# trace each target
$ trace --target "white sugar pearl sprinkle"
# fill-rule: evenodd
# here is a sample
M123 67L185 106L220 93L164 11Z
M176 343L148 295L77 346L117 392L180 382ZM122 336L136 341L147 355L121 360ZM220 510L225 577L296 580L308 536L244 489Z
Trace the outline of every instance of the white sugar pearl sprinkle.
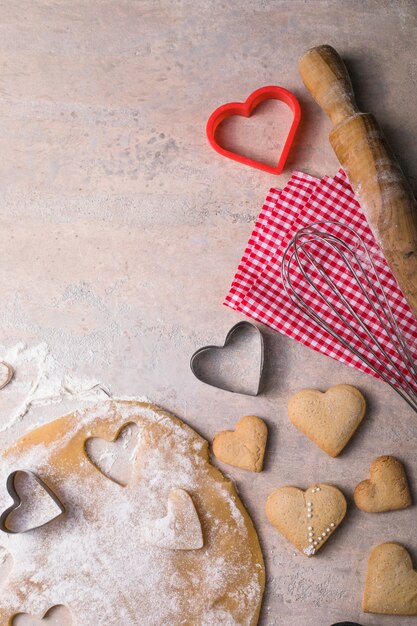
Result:
M318 492L322 489L319 487L317 487L316 490Z
M329 532L330 532L330 528L327 528L326 531Z
M312 543L313 541L313 539L311 538L309 538L309 542Z
M323 537L326 536L326 531L323 531L322 535Z
M312 537L313 536L313 532L309 532L309 536Z
M314 540L313 545L317 545L317 543L319 542L315 541Z
M313 530L313 527L312 526L308 526L308 530L311 531Z
M307 516L307 518L312 518L312 514L310 513L308 513Z
M329 525L333 528L335 525L336 524L332 523Z
M312 506L312 502L307 502L307 506L310 507Z

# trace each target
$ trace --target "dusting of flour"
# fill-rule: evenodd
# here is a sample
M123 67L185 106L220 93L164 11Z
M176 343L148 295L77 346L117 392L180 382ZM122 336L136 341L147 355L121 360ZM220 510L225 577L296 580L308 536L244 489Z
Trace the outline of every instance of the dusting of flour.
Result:
M46 343L42 343L32 346L20 342L10 347L0 346L0 359L12 365L15 372L11 383L0 391L2 418L0 425L0 432L10 429L28 413L31 408L59 403L67 399L71 399L75 401L85 401L109 397L110 393L106 386L93 379L81 379L67 374L64 366L55 359Z
M254 530L242 512L236 495L230 484L211 468L204 456L205 441L187 426L149 404L108 400L79 411L65 423L65 429L47 446L42 443L31 444L5 456L0 468L0 503L3 509L11 502L5 488L7 475L15 469L30 469L45 478L66 507L65 515L35 531L17 535L2 535L0 543L14 565L1 589L0 622L5 623L15 612L22 611L41 617L52 605L63 604L71 609L77 626L238 626L252 626L256 623L263 590L263 565L261 556L254 544ZM139 427L139 443L129 487L123 487L107 478L91 464L83 449L85 439L96 435L98 426L115 425L112 432L133 421ZM169 495L173 489L182 489L191 496L201 522L204 544L201 549L171 550L148 543L142 529L167 515ZM32 401L42 401L42 384L33 387ZM76 463L71 465L66 450L76 446Z

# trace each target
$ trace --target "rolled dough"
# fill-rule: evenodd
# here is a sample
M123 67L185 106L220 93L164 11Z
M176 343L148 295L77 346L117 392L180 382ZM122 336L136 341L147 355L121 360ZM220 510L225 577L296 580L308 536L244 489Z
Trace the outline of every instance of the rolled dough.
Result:
M78 626L93 623L98 626L254 626L258 621L265 581L264 563L256 531L231 482L208 462L208 443L189 427L165 411L145 401L116 401L112 400L58 419L27 434L3 454L0 473L0 501L2 510L11 504L5 485L8 474L15 469L30 469L45 479L66 507L64 515L42 527L24 534L0 536L0 543L13 557L13 568L1 586L0 623L6 624L13 615L23 612L40 618L53 606L61 604L69 608ZM169 496L173 489L182 489L191 497L201 523L203 548L188 550L168 549L148 542L142 529L166 515ZM124 424L135 423L139 429L138 444L128 486L123 486L106 477L88 458L85 449L85 441L92 436L114 441Z

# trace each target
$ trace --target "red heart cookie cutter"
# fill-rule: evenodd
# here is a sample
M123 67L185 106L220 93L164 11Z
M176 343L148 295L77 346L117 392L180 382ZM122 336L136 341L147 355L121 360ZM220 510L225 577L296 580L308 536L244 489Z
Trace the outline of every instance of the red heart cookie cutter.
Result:
M301 111L299 103L295 96L285 88L277 86L267 86L259 88L255 91L247 98L246 102L236 102L224 104L215 110L209 117L206 128L206 133L210 144L219 154L239 162L272 174L280 174L282 171L287 158L297 129L300 121ZM224 148L217 142L215 136L217 128L226 118L238 115L249 118L258 105L267 100L272 99L281 101L287 104L293 113L293 119L283 148L276 166L275 167L250 158Z

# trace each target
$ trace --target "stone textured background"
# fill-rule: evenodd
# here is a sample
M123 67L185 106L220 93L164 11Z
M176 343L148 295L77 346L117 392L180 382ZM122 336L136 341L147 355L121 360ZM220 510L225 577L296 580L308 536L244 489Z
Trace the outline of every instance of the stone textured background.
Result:
M261 622L262 626L326 626L347 618L368 626L411 626L416 619L363 615L360 606L368 553L373 545L390 539L405 543L417 561L417 509L371 516L357 511L350 498L356 484L367 476L372 457L394 453L406 462L417 499L416 415L386 386L266 330L267 364L264 393L258 399L233 395L201 385L189 372L189 357L198 346L221 342L228 329L241 318L221 304L268 187L284 185L293 167L316 175L333 174L339 167L328 143L329 122L307 94L297 73L297 59L309 47L323 43L333 44L347 61L362 110L375 112L413 185L417 188L417 145L415 129L417 6L414 0L276 0L245 1L7 0L0 3L0 85L1 275L0 342L7 348L22 340L30 346L44 341L70 374L102 380L117 395L145 395L180 416L208 439L247 413L265 417L271 430L265 473L255 476L223 467L235 481L260 533L269 578ZM224 102L244 99L253 89L268 84L284 85L299 97L304 115L285 173L277 178L221 158L209 148L203 129L211 111ZM351 505L346 521L323 551L310 561L298 553L267 524L263 509L271 489L289 483L305 488L315 481L332 482L345 490ZM332 459L303 437L288 421L285 404L292 393L306 386L323 389L340 382L355 384L368 396L369 414L356 436L339 459ZM0 437L4 446L37 421L63 412L57 405L31 413Z

